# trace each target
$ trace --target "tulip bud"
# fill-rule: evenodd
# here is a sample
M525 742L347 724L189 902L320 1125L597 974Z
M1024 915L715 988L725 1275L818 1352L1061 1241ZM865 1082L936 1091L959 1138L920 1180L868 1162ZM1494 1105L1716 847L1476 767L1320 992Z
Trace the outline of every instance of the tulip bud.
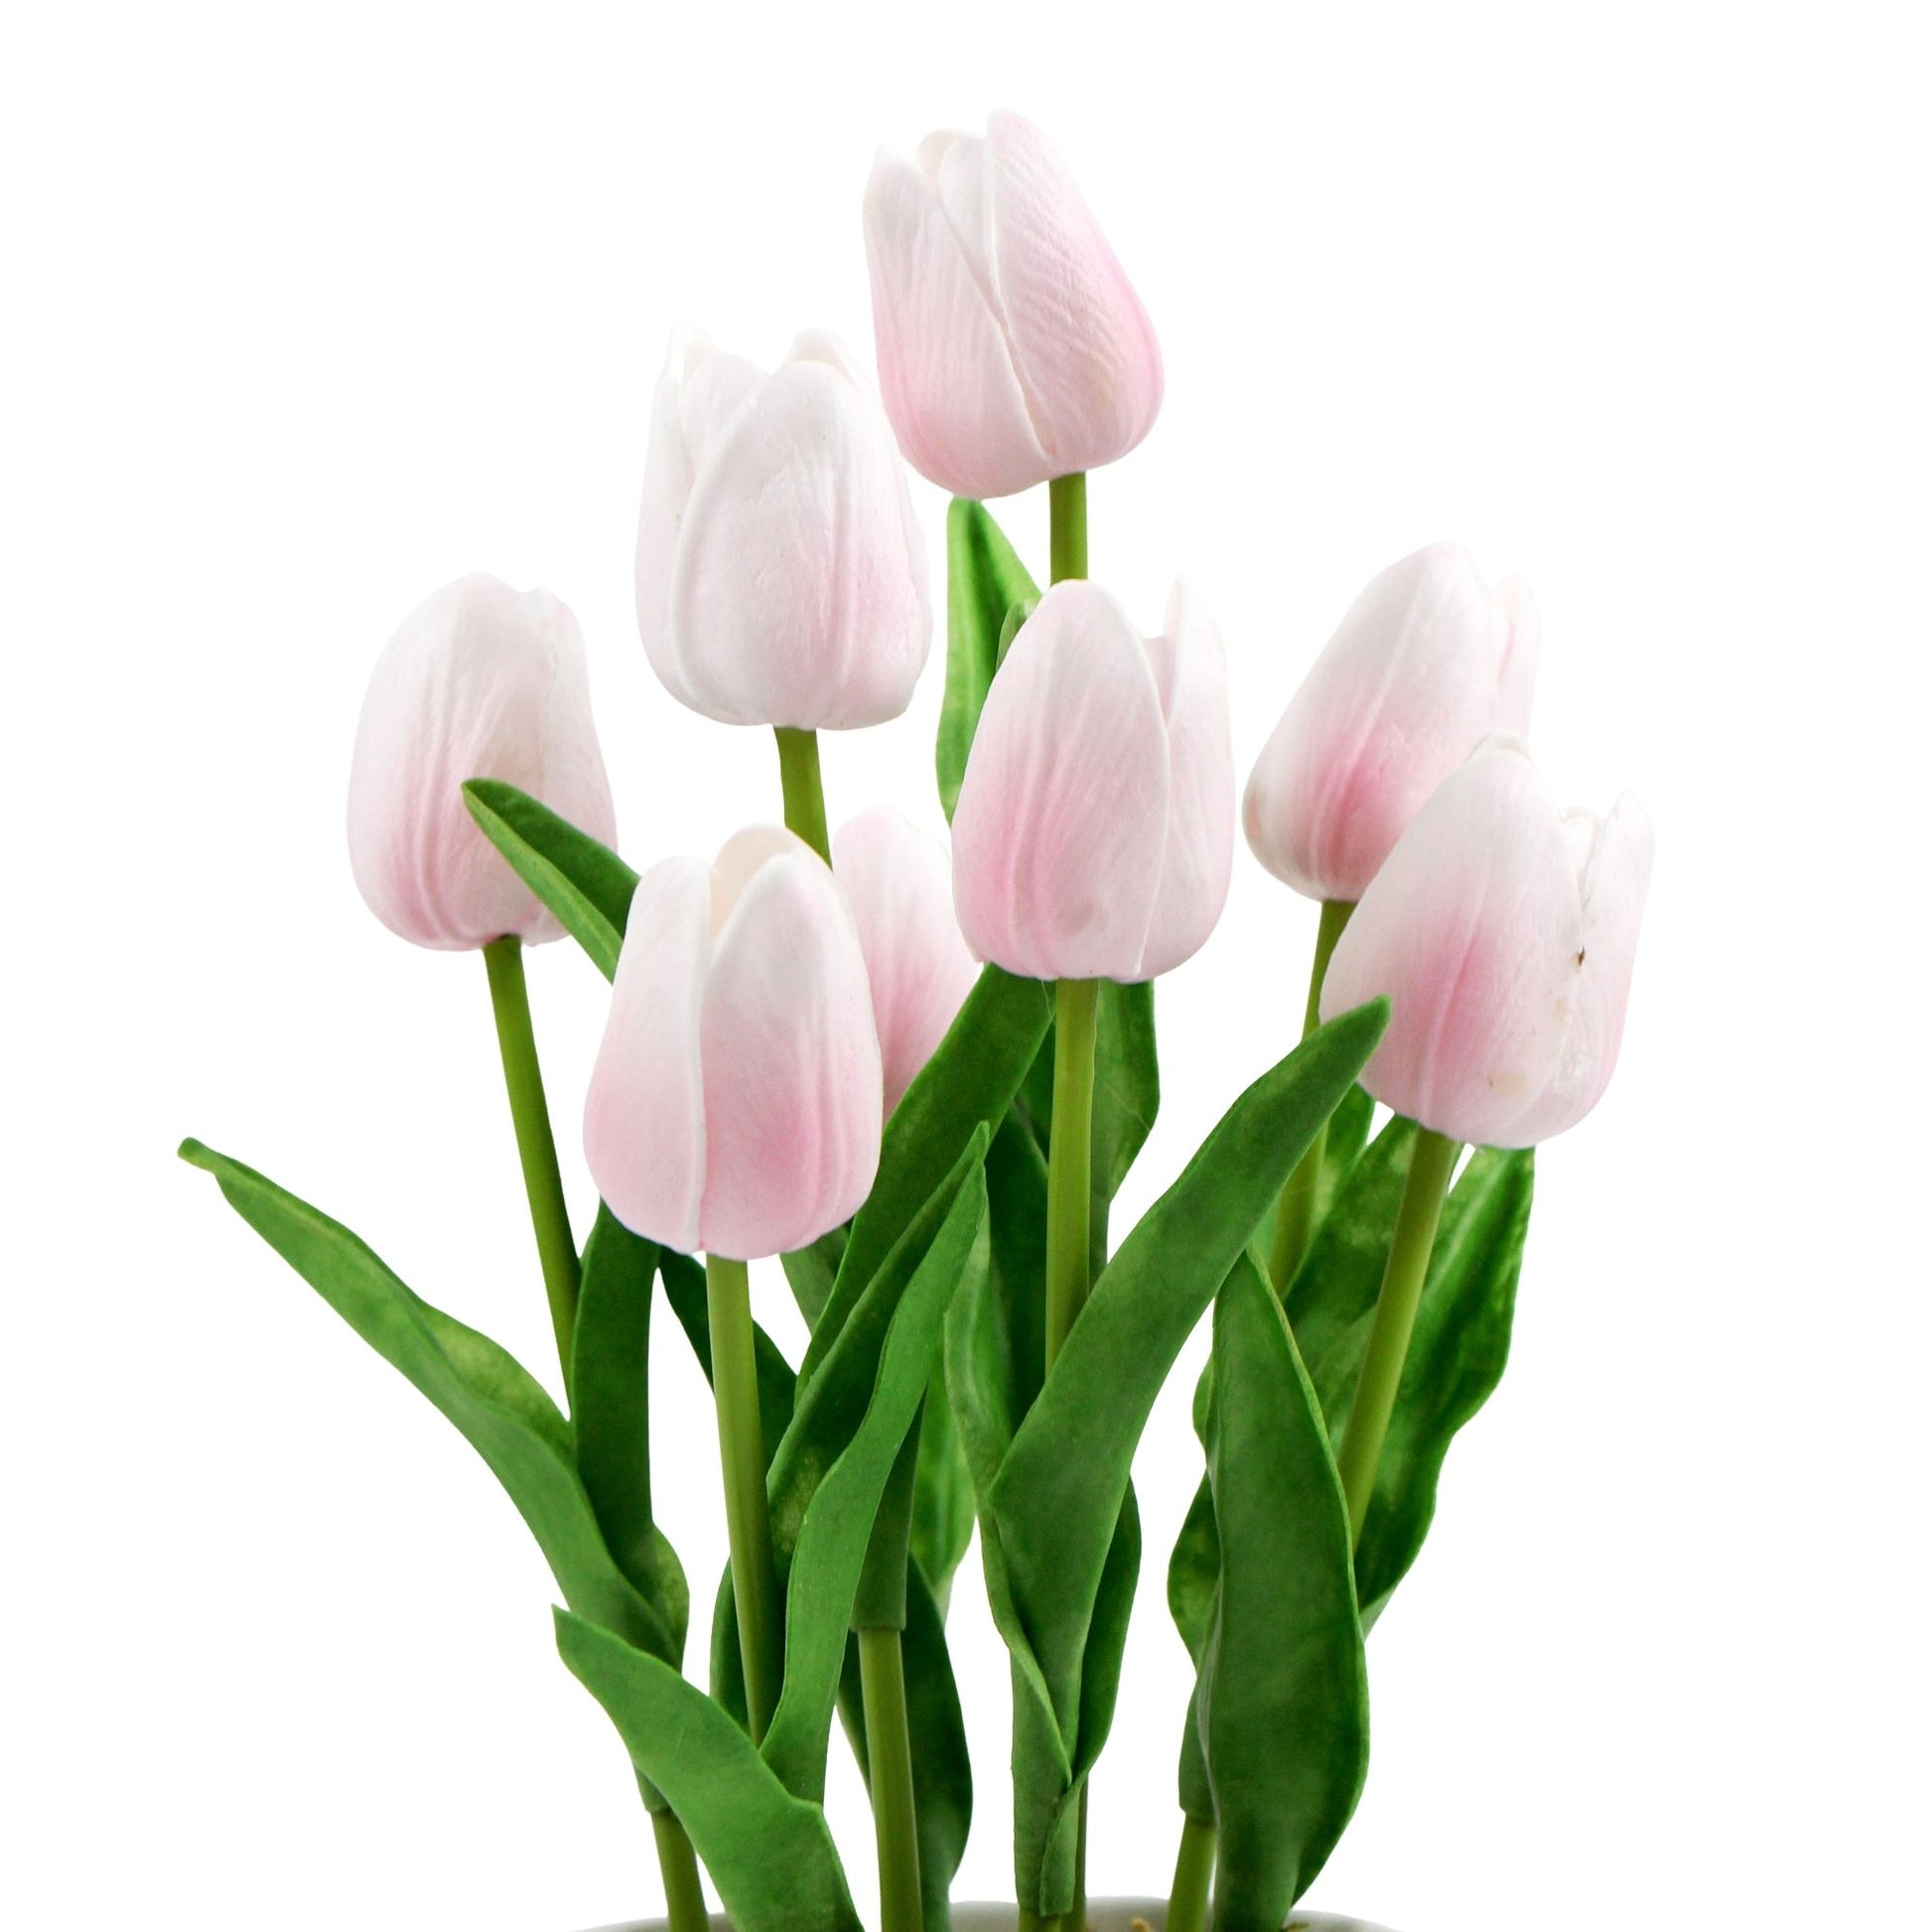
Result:
M983 137L937 132L921 143L915 164L882 149L864 203L878 357L885 403L907 459L928 479L959 495L991 498L1109 463L1136 447L1154 424L1163 396L1163 365L1151 322L1071 178L1037 129L1014 113L995 112Z
M832 844L835 872L856 920L869 975L883 1066L885 1111L888 1116L946 1034L978 975L954 915L949 863L944 849L896 810L883 806L864 812L841 827Z
M652 668L673 697L707 717L734 724L836 730L880 723L904 711L926 657L930 632L924 556L892 430L878 402L840 345L822 332L799 336L780 367L768 375L686 326L672 338L653 411L636 550L636 601L640 633Z
M1244 829L1253 852L1268 870L1308 897L1350 903L1359 900L1409 822L1441 783L1493 733L1528 731L1540 630L1526 587L1515 581L1490 594L1466 550L1444 542L1420 550L1379 573L1360 594L1316 661L1260 755L1244 795Z
M801 841L778 827L753 827L727 842L714 867L694 858L667 859L644 874L635 888L586 1105L584 1136L588 1165L611 1211L631 1230L680 1250L748 1260L805 1246L855 1213L871 1189L880 1152L883 1077L866 967L854 918L829 870Z
M1085 580L1068 580L1051 588L1017 634L987 693L953 818L955 903L963 933L976 955L1012 972L1043 979L1148 980L1182 963L1206 940L1226 900L1233 837L1233 788L1225 656L1218 627L1182 586L1170 598L1166 634L1143 641L1111 596Z
M508 934L536 943L561 937L562 928L485 838L467 809L460 787L474 776L513 782L607 845L616 839L612 799L592 717L584 640L572 612L546 590L519 593L491 576L477 574L440 589L407 618L377 660L362 707L351 765L347 815L350 866L359 892L383 924L415 944L436 949L475 949Z
M1361 1078L1376 1099L1454 1141L1501 1147L1531 1146L1576 1124L1601 1098L1616 1061L1652 862L1652 828L1638 800L1625 793L1607 818L1559 808L1520 741L1499 737L1445 781L1416 817L1359 902L1329 964L1321 1000L1324 1020L1382 994L1393 1002L1390 1025Z

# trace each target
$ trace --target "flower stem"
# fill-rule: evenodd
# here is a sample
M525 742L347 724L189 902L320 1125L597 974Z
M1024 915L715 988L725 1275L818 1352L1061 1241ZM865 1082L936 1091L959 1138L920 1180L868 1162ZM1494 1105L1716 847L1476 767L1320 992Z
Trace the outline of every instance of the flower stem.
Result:
M524 1182L562 1369L568 1387L580 1278L580 1263L571 1228L535 1043L519 937L509 934L483 947L501 1060Z
M1091 1137L1099 982L1092 980L1060 980L1056 984L1052 1110L1049 1141L1045 1274L1045 1363L1049 1371L1088 1294L1091 1187Z
M747 1263L708 1254L706 1268L714 1391L724 1482L733 1587L752 1738L761 1742L775 1708L782 1674L782 1618L770 1533Z
M708 1932L709 1921L697 1860L690 1839L676 1816L667 1809L650 1813L667 1904L667 1922L671 1932Z
M857 1633L867 1743L871 1802L875 1820L881 1907L881 1932L921 1932L923 1912L909 1734L900 1632L892 1627L867 1627Z
M1018 1916L1019 1932L1059 1932L1062 1925L1062 1915L1043 1916L1023 1906Z
M1204 1932L1217 1838L1216 1825L1185 1815L1166 1923L1167 1932Z
M1054 583L1088 576L1087 500L1085 473L1075 473L1049 482L1049 543L1050 581Z
M830 864L830 846L817 736L816 731L777 727L773 729L778 751L785 825Z
M1353 1535L1358 1540L1366 1517L1451 1173L1460 1145L1425 1128L1418 1129L1367 1349L1337 1460Z
M1325 1121L1283 1188L1278 1207L1270 1273L1278 1295L1284 1296L1308 1251L1314 1228L1327 1137ZM1307 1038L1319 1025L1320 997L1330 959L1354 906L1349 901L1322 901L1304 1020L1303 1038Z

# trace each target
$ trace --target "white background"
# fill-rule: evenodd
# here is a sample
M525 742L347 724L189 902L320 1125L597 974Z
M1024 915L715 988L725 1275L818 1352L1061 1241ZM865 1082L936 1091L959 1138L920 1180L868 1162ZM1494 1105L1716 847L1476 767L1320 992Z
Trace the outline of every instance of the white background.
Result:
M631 620L630 552L651 381L681 315L767 362L808 323L871 348L858 206L873 150L1012 104L1048 127L1157 319L1171 381L1144 449L1092 483L1093 566L1150 624L1181 569L1226 625L1243 769L1308 661L1373 569L1442 534L1535 581L1547 623L1537 740L1560 790L1597 805L1639 789L1661 848L1622 1070L1599 1112L1545 1153L1511 1374L1451 1456L1432 1543L1372 1640L1375 1759L1359 1818L1311 1899L1418 1932L1834 1922L1924 1926L1926 1438L1924 755L1928 633L1926 59L1911 7L1174 6L17 8L0 47L8 972L5 1078L5 1916L10 1924L562 1931L656 1908L650 1840L614 1733L551 1653L548 1576L481 1464L171 1154L185 1131L243 1156L356 1226L416 1286L546 1369L549 1348L478 962L406 949L355 898L341 835L348 742L372 655L423 594L473 568L555 589L583 618L628 856L700 851L777 803L770 742L684 715L650 680ZM1313 915L1242 856L1223 929L1161 993L1168 1100L1127 1204L1142 1206L1297 1023ZM1161 1602L1166 1554L1199 1465L1184 1420L1190 1350L1139 1458L1149 1549L1119 1719L1093 1796L1095 1890L1165 1889L1186 1663ZM668 1322L656 1364L661 1512L705 1604L723 1553L709 1416ZM1008 1895L1005 1669L968 1565L954 1621L981 1794L961 1894ZM905 721L825 747L833 818L889 795L931 825L938 654ZM596 974L562 945L533 961L538 1023L567 1153L602 1013ZM868 1908L869 1832L842 1744L831 1807ZM755 1290L789 1345L799 1331L770 1268ZM1043 506L1023 500L1008 522L1038 562ZM943 500L915 483L937 571Z

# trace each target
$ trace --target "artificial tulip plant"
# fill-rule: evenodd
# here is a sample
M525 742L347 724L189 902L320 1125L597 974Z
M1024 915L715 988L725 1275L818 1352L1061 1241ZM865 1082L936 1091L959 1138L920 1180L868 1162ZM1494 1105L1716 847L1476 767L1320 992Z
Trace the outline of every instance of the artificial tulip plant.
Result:
M1530 599L1441 543L1390 565L1349 609L1258 759L1241 817L1259 862L1321 908L1303 1038L1282 1039L1137 1226L1109 1214L1159 1106L1154 984L1209 941L1228 891L1236 816L1226 655L1215 620L1184 585L1153 633L1087 573L1086 471L1133 451L1160 410L1163 366L1149 318L1064 169L1035 127L996 113L984 138L946 134L877 164L865 201L880 387L829 335L806 333L771 374L685 329L673 337L645 449L635 584L642 646L669 695L709 719L775 732L778 784L715 858L621 859L578 624L558 599L476 575L432 595L376 660L350 767L347 840L355 882L381 921L420 947L483 953L565 1402L487 1339L412 1294L355 1235L231 1158L185 1143L243 1217L469 1439L514 1501L556 1575L561 1656L608 1712L634 1764L676 1932L705 1925L701 1866L741 1932L846 1932L858 1923L821 1803L836 1717L871 1789L884 1932L940 1932L975 1803L945 1616L972 1534L1013 1682L1013 1877L1024 1928L1082 1927L1089 1773L1108 1740L1143 1545L1130 1468L1150 1409L1191 1330L1210 1319L1213 1348L1194 1403L1205 1473L1168 1564L1170 1603L1198 1680L1177 1711L1172 1932L1273 1932L1320 1869L1355 1808L1368 1761L1366 1633L1422 1548L1448 1449L1501 1375L1530 1204L1533 1150L1593 1107L1615 1063L1650 869L1650 829L1627 796L1606 819L1559 808L1525 749L1540 633ZM957 495L947 520L945 692L935 764L952 852L883 804L829 830L817 738L901 714L929 651L929 587L903 462ZM689 1582L654 1519L646 1365L659 1298L715 1393L720 1465L673 1476L716 1486L730 1536L705 1664L688 1659ZM567 934L610 983L609 1018L582 1113L582 1151L602 1201L589 1231L571 1225L520 952ZM1051 550L1042 591L980 498L1048 487ZM777 1258L811 1335L789 1362L756 1319Z

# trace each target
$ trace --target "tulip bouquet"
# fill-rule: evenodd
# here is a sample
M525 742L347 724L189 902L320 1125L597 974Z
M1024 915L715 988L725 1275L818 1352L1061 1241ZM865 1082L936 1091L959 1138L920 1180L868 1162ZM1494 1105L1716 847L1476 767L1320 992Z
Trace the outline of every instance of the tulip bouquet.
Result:
M653 1829L675 1932L705 1925L701 1865L740 1932L844 1932L858 1923L821 1804L836 1716L872 1794L883 1932L941 1932L973 1806L965 1730L945 1633L948 1600L972 1536L1012 1678L1013 1873L1022 1928L1082 1928L1089 1774L1108 1738L1143 1547L1130 1466L1153 1403L1192 1328L1211 1312L1212 1350L1194 1402L1205 1471L1169 1563L1169 1600L1198 1675L1173 1730L1178 1770L1171 1932L1273 1932L1324 1863L1362 1790L1368 1742L1364 1637L1424 1542L1447 1449L1503 1371L1538 1143L1575 1124L1601 1095L1616 1056L1651 856L1647 823L1628 797L1605 819L1559 808L1525 751L1539 630L1522 589L1489 590L1463 551L1437 545L1384 570L1350 608L1262 752L1242 811L1254 855L1321 908L1303 1036L1250 1083L1136 1227L1109 1224L1160 1098L1153 985L1209 939L1229 889L1236 811L1225 655L1213 618L1181 587L1153 635L1087 576L1086 472L1134 450L1158 414L1163 366L1149 319L1064 169L1035 127L1006 115L878 163L864 205L882 395L833 338L808 333L769 374L688 330L673 339L651 420L636 556L637 620L650 664L672 697L714 721L774 731L783 818L637 874L620 856L578 623L560 601L478 575L439 591L407 619L375 666L353 755L347 826L354 879L381 921L421 947L483 953L565 1402L483 1335L418 1298L351 1232L227 1156L184 1144L243 1217L472 1443L513 1501L556 1575L558 1649L622 1736ZM945 688L935 762L952 853L883 805L828 831L817 734L875 726L904 711L928 653L928 592L903 461L956 495L947 520ZM714 1601L707 1691L686 1675L687 1578L654 1519L646 1367L659 1291L716 1402L721 1489L731 1557ZM581 1248L567 1209L523 974L522 947L569 935L610 983L609 1019L583 1110L582 1149L602 1202ZM983 502L1044 483L1050 492L1050 563L1040 590ZM794 1364L757 1322L749 1265L775 1256L811 1335Z

